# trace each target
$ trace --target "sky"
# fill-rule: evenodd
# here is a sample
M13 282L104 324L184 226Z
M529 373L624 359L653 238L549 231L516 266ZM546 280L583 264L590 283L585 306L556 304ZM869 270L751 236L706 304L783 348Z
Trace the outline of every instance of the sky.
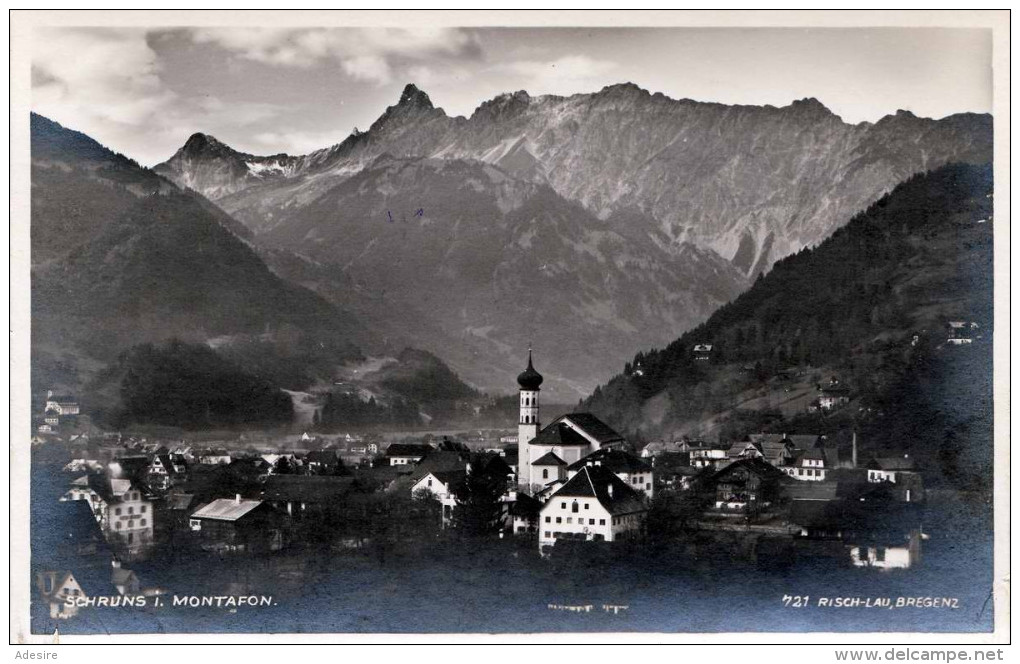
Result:
M900 109L936 119L957 112L992 111L991 31L978 29L908 28L467 28L425 29L311 28L46 28L33 33L32 109L148 166L167 160L194 132L208 133L239 150L256 154L303 154L341 142L356 128L365 131L386 107L396 103L405 84L414 83L449 114L469 116L480 103L506 91L527 90L531 95L588 93L616 83L629 82L670 97L731 104L786 105L796 99L815 97L847 122L875 121Z

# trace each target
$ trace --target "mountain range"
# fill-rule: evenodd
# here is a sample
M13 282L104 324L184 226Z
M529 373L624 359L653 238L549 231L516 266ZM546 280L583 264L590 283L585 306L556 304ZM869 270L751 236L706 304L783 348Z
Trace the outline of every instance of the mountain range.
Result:
M314 290L354 315L394 349L411 343L445 358L471 385L493 391L509 389L528 343L545 356L550 383L571 399L587 393L639 348L664 344L705 319L783 257L818 243L909 176L952 162L986 163L991 161L992 123L988 115L962 114L932 121L902 111L873 123L848 124L811 98L782 107L725 105L673 99L622 83L591 94L533 97L522 90L484 102L468 117L450 117L413 84L364 132L355 132L340 144L305 155L256 156L233 149L209 135L195 134L155 172L212 200L250 233L251 243L273 270Z

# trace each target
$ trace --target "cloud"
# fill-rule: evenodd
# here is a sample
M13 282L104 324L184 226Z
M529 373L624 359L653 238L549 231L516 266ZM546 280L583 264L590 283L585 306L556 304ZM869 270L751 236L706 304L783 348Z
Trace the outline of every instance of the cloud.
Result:
M392 70L384 57L369 55L365 55L341 61L341 66L347 74L358 80L373 82L379 85L384 85L392 81Z
M211 95L191 95L171 90L164 82L161 62L149 42L149 34L143 29L43 28L35 40L32 65L32 109L37 112L91 136L116 150L124 152L144 163L153 163L168 158L190 132L223 127L246 127L281 116L288 110L284 105L266 102L226 101Z
M583 55L567 55L551 61L519 60L499 65L495 68L500 72L521 78L520 86L533 94L553 93L562 95L597 90L605 86L607 82L620 73L620 68L617 63L611 61L596 59Z
M338 62L345 73L355 79L385 86L393 80L395 70L422 60L437 57L476 57L482 52L474 35L459 29L417 29L413 30L385 28L303 29L240 28L196 28L188 31L194 43L217 45L238 57L273 66L307 68L329 61Z
M144 31L103 29L44 29L35 41L36 49L33 55L33 106L41 111L47 108L74 109L83 119L92 122L106 121L118 124L135 125L144 123L153 112L169 103L176 96L162 85L156 53L147 45Z

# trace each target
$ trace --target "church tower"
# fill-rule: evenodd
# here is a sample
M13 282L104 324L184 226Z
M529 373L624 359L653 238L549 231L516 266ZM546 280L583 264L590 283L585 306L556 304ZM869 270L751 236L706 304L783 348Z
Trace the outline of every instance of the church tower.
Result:
M518 484L526 489L530 489L532 482L531 470L532 466L531 451L529 442L537 436L540 427L539 414L539 398L540 386L544 378L533 368L531 351L529 347L528 364L526 370L519 375L517 379L520 387L519 394L518 464Z

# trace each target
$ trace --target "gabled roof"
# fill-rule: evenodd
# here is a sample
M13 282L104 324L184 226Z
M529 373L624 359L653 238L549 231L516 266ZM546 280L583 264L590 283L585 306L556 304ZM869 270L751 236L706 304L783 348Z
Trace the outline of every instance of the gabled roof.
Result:
M568 466L568 470L578 470L582 467L587 465L602 466L617 474L621 473L652 472L652 467L634 455L624 451L607 448L601 448Z
M451 471L439 471L432 473L440 482L446 485L452 490L466 481L467 473L463 470L453 470Z
M905 456L903 457L888 457L876 458L868 463L868 468L877 468L887 471L906 471L913 470L915 466L914 459Z
M317 450L308 453L305 458L306 463L316 463L328 465L336 464L340 458L334 450Z
M191 518L234 522L245 516L263 504L261 500L254 500L221 498L213 501L192 513Z
M391 457L423 457L434 449L430 445L420 444L394 443L386 449L386 456Z
M532 518L538 515L543 505L542 502L523 493L518 493L515 501L510 504L509 510L511 515L528 518Z
M559 418L559 420L568 420L583 430L602 445L618 442L624 442L625 438L620 434L591 413L570 413Z
M536 437L529 442L530 445L549 446L587 446L591 444L589 440L580 434L567 424L560 421L555 421L544 428L538 433Z
M566 462L559 458L557 455L550 451L548 452L532 463L533 466L563 466L567 465Z
M594 498L612 514L623 514L643 511L647 509L640 495L608 469L600 466L584 466L569 480L551 496L550 501L561 498L590 497Z
M739 459L731 463L714 473L709 479L712 483L724 480L730 475L737 471L744 469L765 479L772 479L781 480L787 478L786 474L760 458L755 457Z
M273 475L267 479L263 492L263 500L268 501L297 502L316 504L321 504L339 501L349 492L354 481L353 477L307 476L289 475Z
M171 493L166 496L165 509L177 511L186 510L190 508L194 499L194 495L187 493Z
M421 477L427 472L433 471L462 470L466 467L467 462L466 457L463 453L457 451L441 450L429 450L419 462L417 468L417 476Z

